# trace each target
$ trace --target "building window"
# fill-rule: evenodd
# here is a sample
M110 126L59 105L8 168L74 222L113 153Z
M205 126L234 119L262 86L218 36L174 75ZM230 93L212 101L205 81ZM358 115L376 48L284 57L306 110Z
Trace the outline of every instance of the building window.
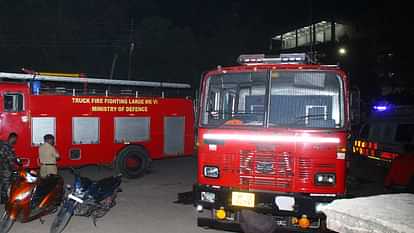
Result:
M8 93L4 95L4 111L7 112L20 112L24 110L23 107L23 95L18 93Z

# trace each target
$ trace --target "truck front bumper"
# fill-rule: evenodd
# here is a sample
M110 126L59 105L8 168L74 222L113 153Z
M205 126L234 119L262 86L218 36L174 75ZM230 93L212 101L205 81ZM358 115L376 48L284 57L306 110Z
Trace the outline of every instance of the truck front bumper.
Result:
M332 201L333 197L312 197L308 195L302 194L276 193L255 191L251 192L241 191L227 188L202 185L196 184L194 187L194 203L199 213L198 221L198 225L227 230L239 231L239 226L240 214L242 210L249 210L269 216L273 216L273 219L281 225L289 228L292 227L290 222L294 218L299 218L305 215L314 222L318 222L318 228L321 219L325 219L325 215L317 210L319 204ZM233 192L244 192L254 194L254 207L235 206L232 202L232 196ZM295 201L291 209L282 206L275 200L281 198ZM215 211L222 209L226 211L228 218L224 219L216 219ZM207 214L203 213L208 212Z

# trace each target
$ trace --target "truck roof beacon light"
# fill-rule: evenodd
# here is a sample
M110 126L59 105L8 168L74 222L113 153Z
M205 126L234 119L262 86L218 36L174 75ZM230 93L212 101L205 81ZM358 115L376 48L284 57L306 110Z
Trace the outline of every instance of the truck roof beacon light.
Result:
M240 55L237 60L239 64L253 65L258 64L301 64L306 63L307 59L307 55L304 53L293 53L289 54L280 54L280 56L267 56L264 54L248 54Z
M373 110L377 112L382 112L389 111L391 109L392 105L387 101L381 101L377 102L373 107Z
M373 106L373 108L375 111L382 112L388 110L388 106L384 105L377 105Z

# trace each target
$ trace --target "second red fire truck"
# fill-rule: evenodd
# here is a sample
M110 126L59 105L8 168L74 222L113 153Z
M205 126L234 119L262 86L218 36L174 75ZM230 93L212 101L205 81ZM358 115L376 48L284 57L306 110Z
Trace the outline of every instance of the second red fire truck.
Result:
M195 204L199 213L198 222L199 226L221 227L262 225L293 228L323 228L323 214L318 211L318 205L344 195L345 191L347 140L350 130L349 103L349 86L346 74L339 67L307 63L305 54L284 54L279 57L267 57L263 55L245 55L238 58L241 65L216 69L206 73L202 80L199 117L198 144L198 183L194 186L195 194Z
M182 97L167 97L161 91L159 96L146 96L143 88L164 89L190 89L188 84L97 79L84 77L58 77L48 74L28 74L0 73L0 138L5 140L10 132L18 133L19 138L16 147L16 152L27 167L35 168L39 166L38 161L38 147L43 141L44 134L55 134L57 148L61 156L58 165L62 167L96 164L100 165L112 164L125 175L131 178L140 176L145 172L151 160L184 155L192 155L194 140L194 118L192 101L188 98Z

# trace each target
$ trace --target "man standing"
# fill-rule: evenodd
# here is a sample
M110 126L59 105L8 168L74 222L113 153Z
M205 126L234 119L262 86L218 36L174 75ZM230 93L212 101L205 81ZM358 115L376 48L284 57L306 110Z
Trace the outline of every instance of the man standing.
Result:
M1 147L0 148L0 179L1 185L0 187L1 203L4 203L7 199L7 193L11 180L11 176L12 172L15 168L16 155L13 146L16 144L17 140L17 134L13 132L9 134L7 142L2 143Z
M48 134L44 136L44 144L42 144L39 148L40 171L40 176L44 178L45 177L50 174L54 174L57 175L57 165L56 161L59 159L59 155L57 151L54 146L55 142L54 136L50 134Z

